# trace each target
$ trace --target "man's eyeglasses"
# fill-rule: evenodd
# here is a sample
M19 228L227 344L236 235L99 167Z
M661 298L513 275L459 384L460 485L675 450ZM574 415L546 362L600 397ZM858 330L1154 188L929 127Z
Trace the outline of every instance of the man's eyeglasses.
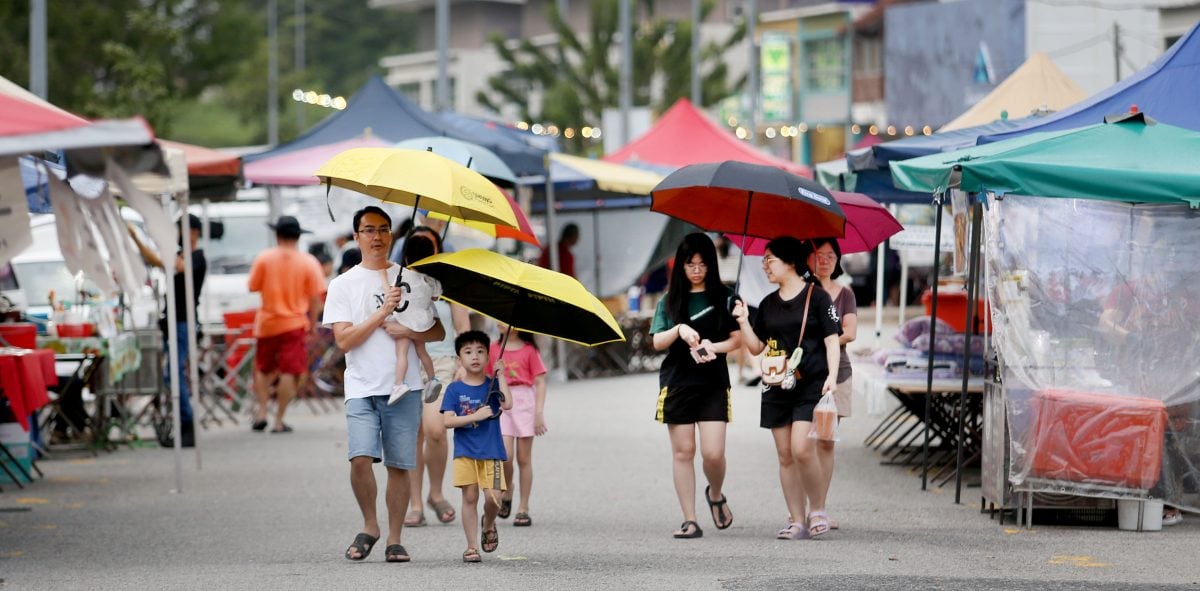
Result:
M376 227L368 226L358 230L358 233L369 237L373 237L377 235L390 235L391 230L389 226Z

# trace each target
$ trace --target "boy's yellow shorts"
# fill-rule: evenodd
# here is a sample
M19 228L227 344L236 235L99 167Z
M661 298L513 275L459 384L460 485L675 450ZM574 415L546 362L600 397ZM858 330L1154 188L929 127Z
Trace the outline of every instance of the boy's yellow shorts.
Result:
M507 491L502 460L483 460L465 457L455 457L453 465L453 486L458 487L477 485L482 489L488 489L500 491Z

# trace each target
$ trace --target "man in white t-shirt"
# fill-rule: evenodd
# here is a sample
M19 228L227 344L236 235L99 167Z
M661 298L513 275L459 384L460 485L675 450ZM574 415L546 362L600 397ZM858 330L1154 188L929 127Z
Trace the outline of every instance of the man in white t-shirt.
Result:
M364 520L363 528L344 555L351 560L364 560L380 537L376 505L376 482L372 464L383 461L387 471L386 504L389 510L386 561L407 562L410 556L400 542L405 508L409 505L410 471L416 466L417 438L421 417L420 395L409 395L390 407L387 402L395 382L395 339L408 338L425 342L441 340L445 333L440 321L425 332L414 332L391 320L390 315L401 301L402 291L394 285L401 268L387 260L392 240L390 218L381 208L370 206L358 211L353 218L354 236L362 255L362 262L330 282L322 321L333 330L337 346L347 354L344 382L351 484ZM424 383L414 349L410 347L408 369L404 382L419 390ZM388 284L383 282L380 271L387 269ZM401 513L392 516L393 508Z

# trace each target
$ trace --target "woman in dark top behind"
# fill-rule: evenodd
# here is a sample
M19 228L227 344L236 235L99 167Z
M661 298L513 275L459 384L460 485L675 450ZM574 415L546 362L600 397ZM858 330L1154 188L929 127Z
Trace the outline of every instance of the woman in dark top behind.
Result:
M766 350L766 358L785 357L791 361L787 367L798 371L793 383L768 386L764 377L760 426L771 429L778 456L781 487L789 512L789 523L776 534L779 539L804 539L826 533L830 527L824 509L827 485L809 433L815 407L823 393L834 391L840 358L838 342L839 324L837 314L830 296L817 285L805 279L808 272L803 244L797 239L785 236L771 240L761 261L769 281L779 286L778 290L766 296L760 304L753 326L749 321L747 306L739 300L733 310L747 348L755 356Z
M725 455L726 426L731 419L729 375L724 355L741 347L737 326L727 308L728 291L718 277L716 251L711 239L705 234L693 233L684 238L677 250L666 296L658 304L650 331L655 349L669 351L660 368L660 388L655 419L667 425L673 454L673 479L684 521L674 538L698 538L704 534L696 521L694 460L698 425L703 470L708 483L705 497L717 529L724 529L732 525L733 517L722 491L726 468Z

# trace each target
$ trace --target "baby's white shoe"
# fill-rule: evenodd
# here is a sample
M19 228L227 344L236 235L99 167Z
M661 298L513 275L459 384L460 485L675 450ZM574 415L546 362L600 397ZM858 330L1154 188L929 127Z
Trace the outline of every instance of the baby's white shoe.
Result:
M402 383L394 386L387 403L389 406L397 404L401 400L412 390L407 384Z

